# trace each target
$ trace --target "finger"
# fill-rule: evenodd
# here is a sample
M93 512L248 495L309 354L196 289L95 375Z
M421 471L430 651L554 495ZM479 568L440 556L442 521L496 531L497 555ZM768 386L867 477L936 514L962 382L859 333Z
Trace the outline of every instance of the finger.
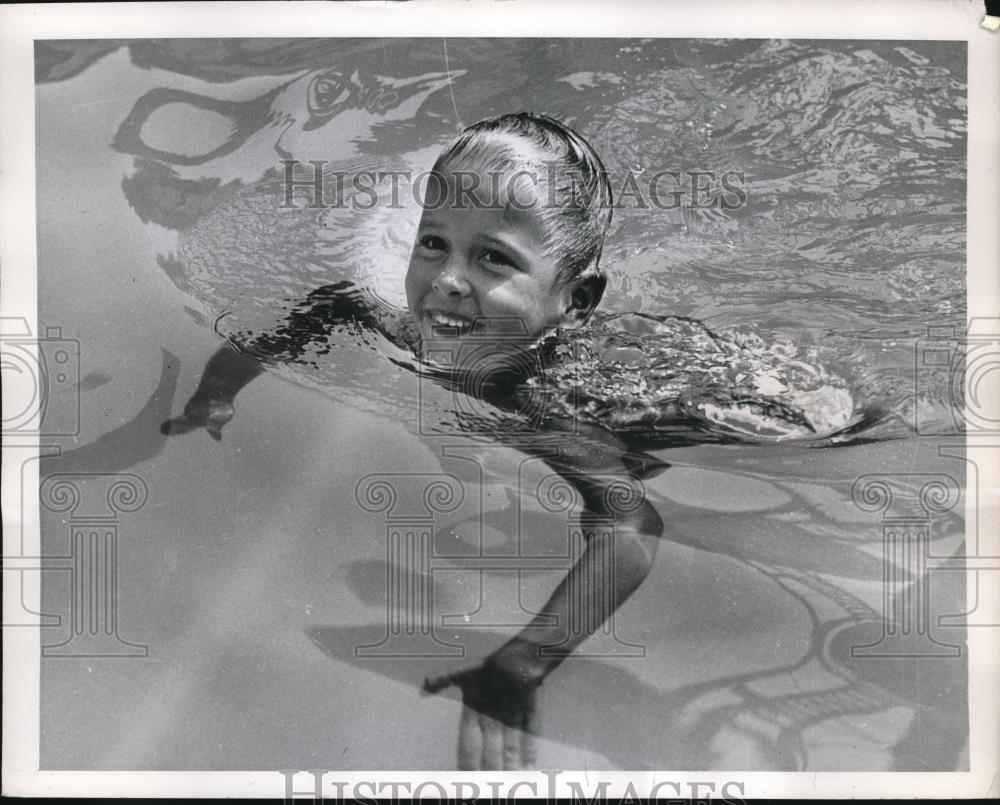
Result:
M461 685L464 677L468 674L481 669L481 663L476 663L431 675L425 678L423 690L428 693L435 693L443 689L453 685Z
M479 713L479 722L482 735L481 770L500 770L504 769L503 760L503 737L504 727L499 721L487 715Z
M212 409L207 417L205 425L206 429L215 441L221 440L222 432L222 428L233 418L234 410L232 406L220 406Z
M521 730L521 768L524 770L534 770L537 765L538 748L536 735L532 731L526 730Z
M231 404L216 403L211 405L206 418L207 422L211 423L220 428L229 422L235 416L235 409Z
M458 770L463 771L479 770L482 753L482 734L477 713L469 707L463 706L459 727L458 746Z
M197 423L193 422L185 415L163 422L160 428L161 433L165 435L174 435L188 432L197 427Z
M522 751L521 747L523 734L519 728L506 725L503 725L502 750L503 770L522 770Z
M423 691L432 694L455 684L455 678L452 672L446 672L426 677L423 686Z

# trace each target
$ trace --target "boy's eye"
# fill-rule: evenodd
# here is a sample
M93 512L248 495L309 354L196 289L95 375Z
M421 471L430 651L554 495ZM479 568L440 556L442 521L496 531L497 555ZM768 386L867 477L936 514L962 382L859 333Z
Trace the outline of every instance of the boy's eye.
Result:
M446 243L441 237L434 235L427 235L419 239L419 245L423 248L435 251L440 251L446 249Z
M494 250L488 250L484 252L482 257L483 261L490 265L498 267L509 266L513 267L513 261L501 252Z

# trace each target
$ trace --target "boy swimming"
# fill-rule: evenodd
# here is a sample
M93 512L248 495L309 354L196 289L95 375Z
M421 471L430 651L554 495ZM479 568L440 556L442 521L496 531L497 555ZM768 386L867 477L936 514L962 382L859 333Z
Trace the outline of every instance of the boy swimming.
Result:
M605 290L606 278L599 261L612 213L612 192L603 164L593 148L573 130L549 117L524 113L486 119L466 129L438 158L427 184L423 210L405 281L408 311L392 311L347 281L325 286L311 293L281 327L238 347L229 343L209 360L199 386L182 415L164 424L164 433L181 433L203 426L216 440L234 414L234 396L272 361L298 359L307 344L343 322L378 331L416 354L428 372L505 410L521 410L526 396L544 399L534 430L492 436L544 461L576 488L582 502L581 528L587 547L532 622L485 660L426 681L429 693L454 685L461 689L463 705L459 750L459 768L523 768L534 763L533 731L538 686L572 651L607 620L648 574L665 524L643 494L641 480L667 465L631 447L617 431L667 432L680 421L694 422L697 404L667 397L665 387L681 382L664 361L646 366L641 348L630 353L629 336L648 331L664 340L681 338L707 353L718 347L713 335L696 321L671 317L607 316L588 327ZM644 407L625 417L592 382L580 389L580 354L591 363L603 361L627 379L632 368ZM537 391L548 370L560 382ZM597 335L583 344L572 337L587 330ZM718 367L731 360L721 349ZM794 411L781 420L796 424ZM465 382L486 375L488 383Z

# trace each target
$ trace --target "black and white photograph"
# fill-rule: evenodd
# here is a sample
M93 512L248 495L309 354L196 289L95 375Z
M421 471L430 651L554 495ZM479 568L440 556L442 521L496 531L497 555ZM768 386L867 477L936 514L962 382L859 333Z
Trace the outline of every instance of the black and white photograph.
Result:
M37 21L4 7L8 62L3 89L3 373L4 667L4 721L4 793L472 798L550 796L729 800L768 795L996 796L1000 405L1000 303L997 237L997 74L1000 35L975 4L915 3L912 19L892 27L884 10L830 33L831 3L802 3L816 18L784 23L777 3L744 3L775 24L727 25L714 14L735 4L538 3L538 25L524 3L246 4L124 4L117 23L71 25L72 8L52 7ZM243 7L263 23L212 26Z

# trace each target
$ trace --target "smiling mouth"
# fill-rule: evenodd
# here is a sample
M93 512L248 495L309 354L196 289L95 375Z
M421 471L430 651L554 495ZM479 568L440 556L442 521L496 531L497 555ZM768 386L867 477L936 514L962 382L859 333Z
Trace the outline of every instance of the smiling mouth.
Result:
M448 314L438 311L426 311L426 316L432 331L435 335L448 336L463 335L471 331L474 323L471 319L453 314Z

